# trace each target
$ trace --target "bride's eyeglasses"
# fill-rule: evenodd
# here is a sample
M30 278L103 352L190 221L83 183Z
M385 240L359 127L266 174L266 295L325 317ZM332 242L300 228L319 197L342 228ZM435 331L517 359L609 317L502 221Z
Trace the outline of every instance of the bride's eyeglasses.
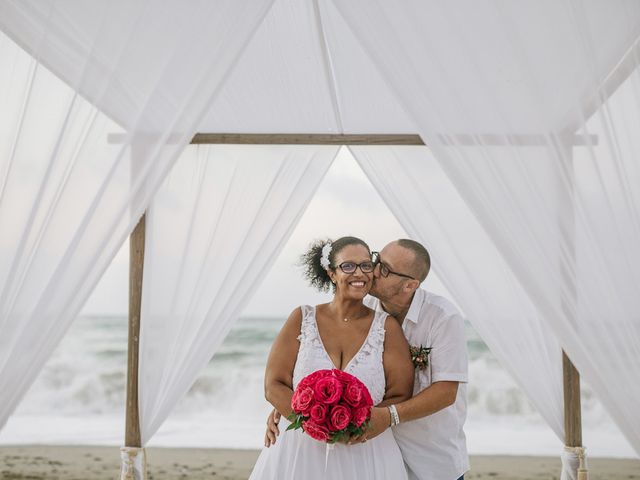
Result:
M375 267L375 263L371 261L367 261L358 264L354 262L344 262L338 265L338 266L344 273L349 274L354 273L359 266L363 273L369 273L373 271Z

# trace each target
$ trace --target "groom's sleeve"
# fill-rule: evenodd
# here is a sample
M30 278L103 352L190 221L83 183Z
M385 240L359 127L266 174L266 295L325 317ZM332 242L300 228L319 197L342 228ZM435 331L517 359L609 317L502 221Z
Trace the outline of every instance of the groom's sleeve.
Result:
M454 313L442 317L434 326L432 349L430 354L431 374L431 382L446 381L468 382L468 357L464 321L462 317L459 313Z

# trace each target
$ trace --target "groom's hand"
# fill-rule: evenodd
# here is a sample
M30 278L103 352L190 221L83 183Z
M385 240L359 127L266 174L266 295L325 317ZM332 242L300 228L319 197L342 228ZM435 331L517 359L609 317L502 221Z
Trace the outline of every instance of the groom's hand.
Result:
M373 407L372 410L369 426L366 432L359 436L351 437L349 444L365 442L366 440L374 438L386 430L390 424L390 413L386 407Z
M270 413L267 419L267 427L265 435L264 443L266 447L270 447L272 445L276 443L276 437L279 436L279 431L278 424L280 420L281 416L279 412L275 408Z

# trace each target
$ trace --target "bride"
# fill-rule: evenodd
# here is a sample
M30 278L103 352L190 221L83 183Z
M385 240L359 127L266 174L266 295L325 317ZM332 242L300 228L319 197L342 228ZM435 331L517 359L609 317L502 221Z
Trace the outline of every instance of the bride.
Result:
M305 274L311 285L322 291L334 290L334 297L330 303L316 306L301 306L292 312L272 345L265 373L265 397L282 416L281 434L276 444L262 451L249 479L351 479L356 478L379 479L400 479L407 478L401 454L390 429L365 443L337 444L327 455L326 444L313 439L301 430L284 431L289 423L285 418L292 413L291 402L293 391L300 380L316 370L337 368L358 377L368 388L375 405L383 406L400 402L410 398L413 387L414 369L410 357L409 348L399 324L395 319L382 312L375 313L361 302L370 290L374 267L368 245L356 237L343 237L333 242L316 242L303 257Z

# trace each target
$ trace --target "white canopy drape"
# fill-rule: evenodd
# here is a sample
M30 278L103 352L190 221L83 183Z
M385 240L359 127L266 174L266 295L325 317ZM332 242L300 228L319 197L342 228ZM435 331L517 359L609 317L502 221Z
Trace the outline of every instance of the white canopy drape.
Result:
M411 237L423 241L432 254L433 268L456 299L476 330L499 360L512 375L559 438L564 439L561 351L557 341L551 331L545 329L533 304L525 291L511 272L507 263L450 181L431 152L426 147L350 147L353 153L374 186Z
M548 370L555 353L548 333L552 333L602 400L631 444L640 454L640 418L637 414L640 330L639 279L640 197L634 187L640 183L637 136L632 133L638 124L637 40L640 36L640 3L620 2L616 10L601 2L537 2L531 17L524 16L518 3L476 2L463 11L444 8L429 9L410 1L403 10L384 3L366 10L357 2L335 2L337 7L420 130L447 177L490 241L468 217L464 227L474 234L465 238L451 218L439 219L440 232L419 219L424 205L400 200L425 201L436 190L418 191L428 186L436 189L428 165L410 158L398 161L393 177L383 159L363 164L389 199L408 230L425 239L433 238L446 262L438 272L449 279L453 294L469 300L467 313L474 322L491 312L500 319L500 328L510 332L514 311L508 307L515 298L522 302L522 317L542 320L524 328L528 338L501 338L501 352L527 341L541 352L542 370L520 371L520 382L533 390L544 376L558 377ZM522 354L515 349L502 359L514 370L529 355L528 368L535 367L535 351L525 348ZM612 75L618 75L621 61L625 70L636 71L610 99ZM487 311L470 297L478 294L456 288L458 283L477 290L484 301L494 302ZM478 326L494 349L501 332L492 333L482 325ZM502 72L490 71L484 63L489 54ZM557 408L546 407L545 419L557 418ZM494 300L493 288L514 297ZM574 133L598 135L578 138L582 145L574 148ZM462 28L471 19L479 21L472 31ZM459 55L444 55L439 43ZM558 402L558 395L554 393L545 402ZM455 253L443 240L457 246ZM390 196L400 189L399 200ZM622 387L630 394L619 395ZM524 292L530 301L520 300Z
M277 146L218 146L214 147L188 147L155 197L147 216L147 242L145 253L141 331L139 396L142 442L146 444L167 417L176 403L190 387L211 358L279 253L333 160L339 147Z
M355 151L360 161L408 230L433 245L437 267L489 343L516 376L537 365L541 378L519 380L559 435L557 371L551 362L557 351L551 332L591 384L636 450L640 453L640 421L633 409L639 390L638 250L638 176L638 78L636 72L612 95L627 74L637 70L640 6L635 0L502 2L489 0L455 2L406 0L394 2L332 1L258 0L104 2L0 0L1 109L0 152L0 421L2 425L61 336L190 137L196 132L420 133L438 160L416 160L413 152L390 173L370 151ZM413 219L421 207L399 203L419 200L437 206L441 200L419 190L426 184L457 199L455 214L470 223L462 229L433 210L428 214L443 230ZM151 435L174 401L173 393L149 390L146 421ZM240 296L198 318L218 318L205 328L224 333ZM507 332L526 321L527 339L502 338L491 333L499 327ZM183 392L189 382L174 383L173 364L162 381L148 384ZM528 358L514 357L516 340ZM544 353L538 365L533 360L537 349ZM477 245L460 235L478 235ZM445 174L441 183L425 176ZM452 244L469 251L451 251Z
M0 28L12 38L0 33L0 113L0 345L0 427L4 423L42 367L144 209L154 191L185 144L189 142L210 101L271 3L267 1L192 2L190 11L182 10L183 2L78 2L4 1L0 3ZM50 70L67 82L61 82Z

